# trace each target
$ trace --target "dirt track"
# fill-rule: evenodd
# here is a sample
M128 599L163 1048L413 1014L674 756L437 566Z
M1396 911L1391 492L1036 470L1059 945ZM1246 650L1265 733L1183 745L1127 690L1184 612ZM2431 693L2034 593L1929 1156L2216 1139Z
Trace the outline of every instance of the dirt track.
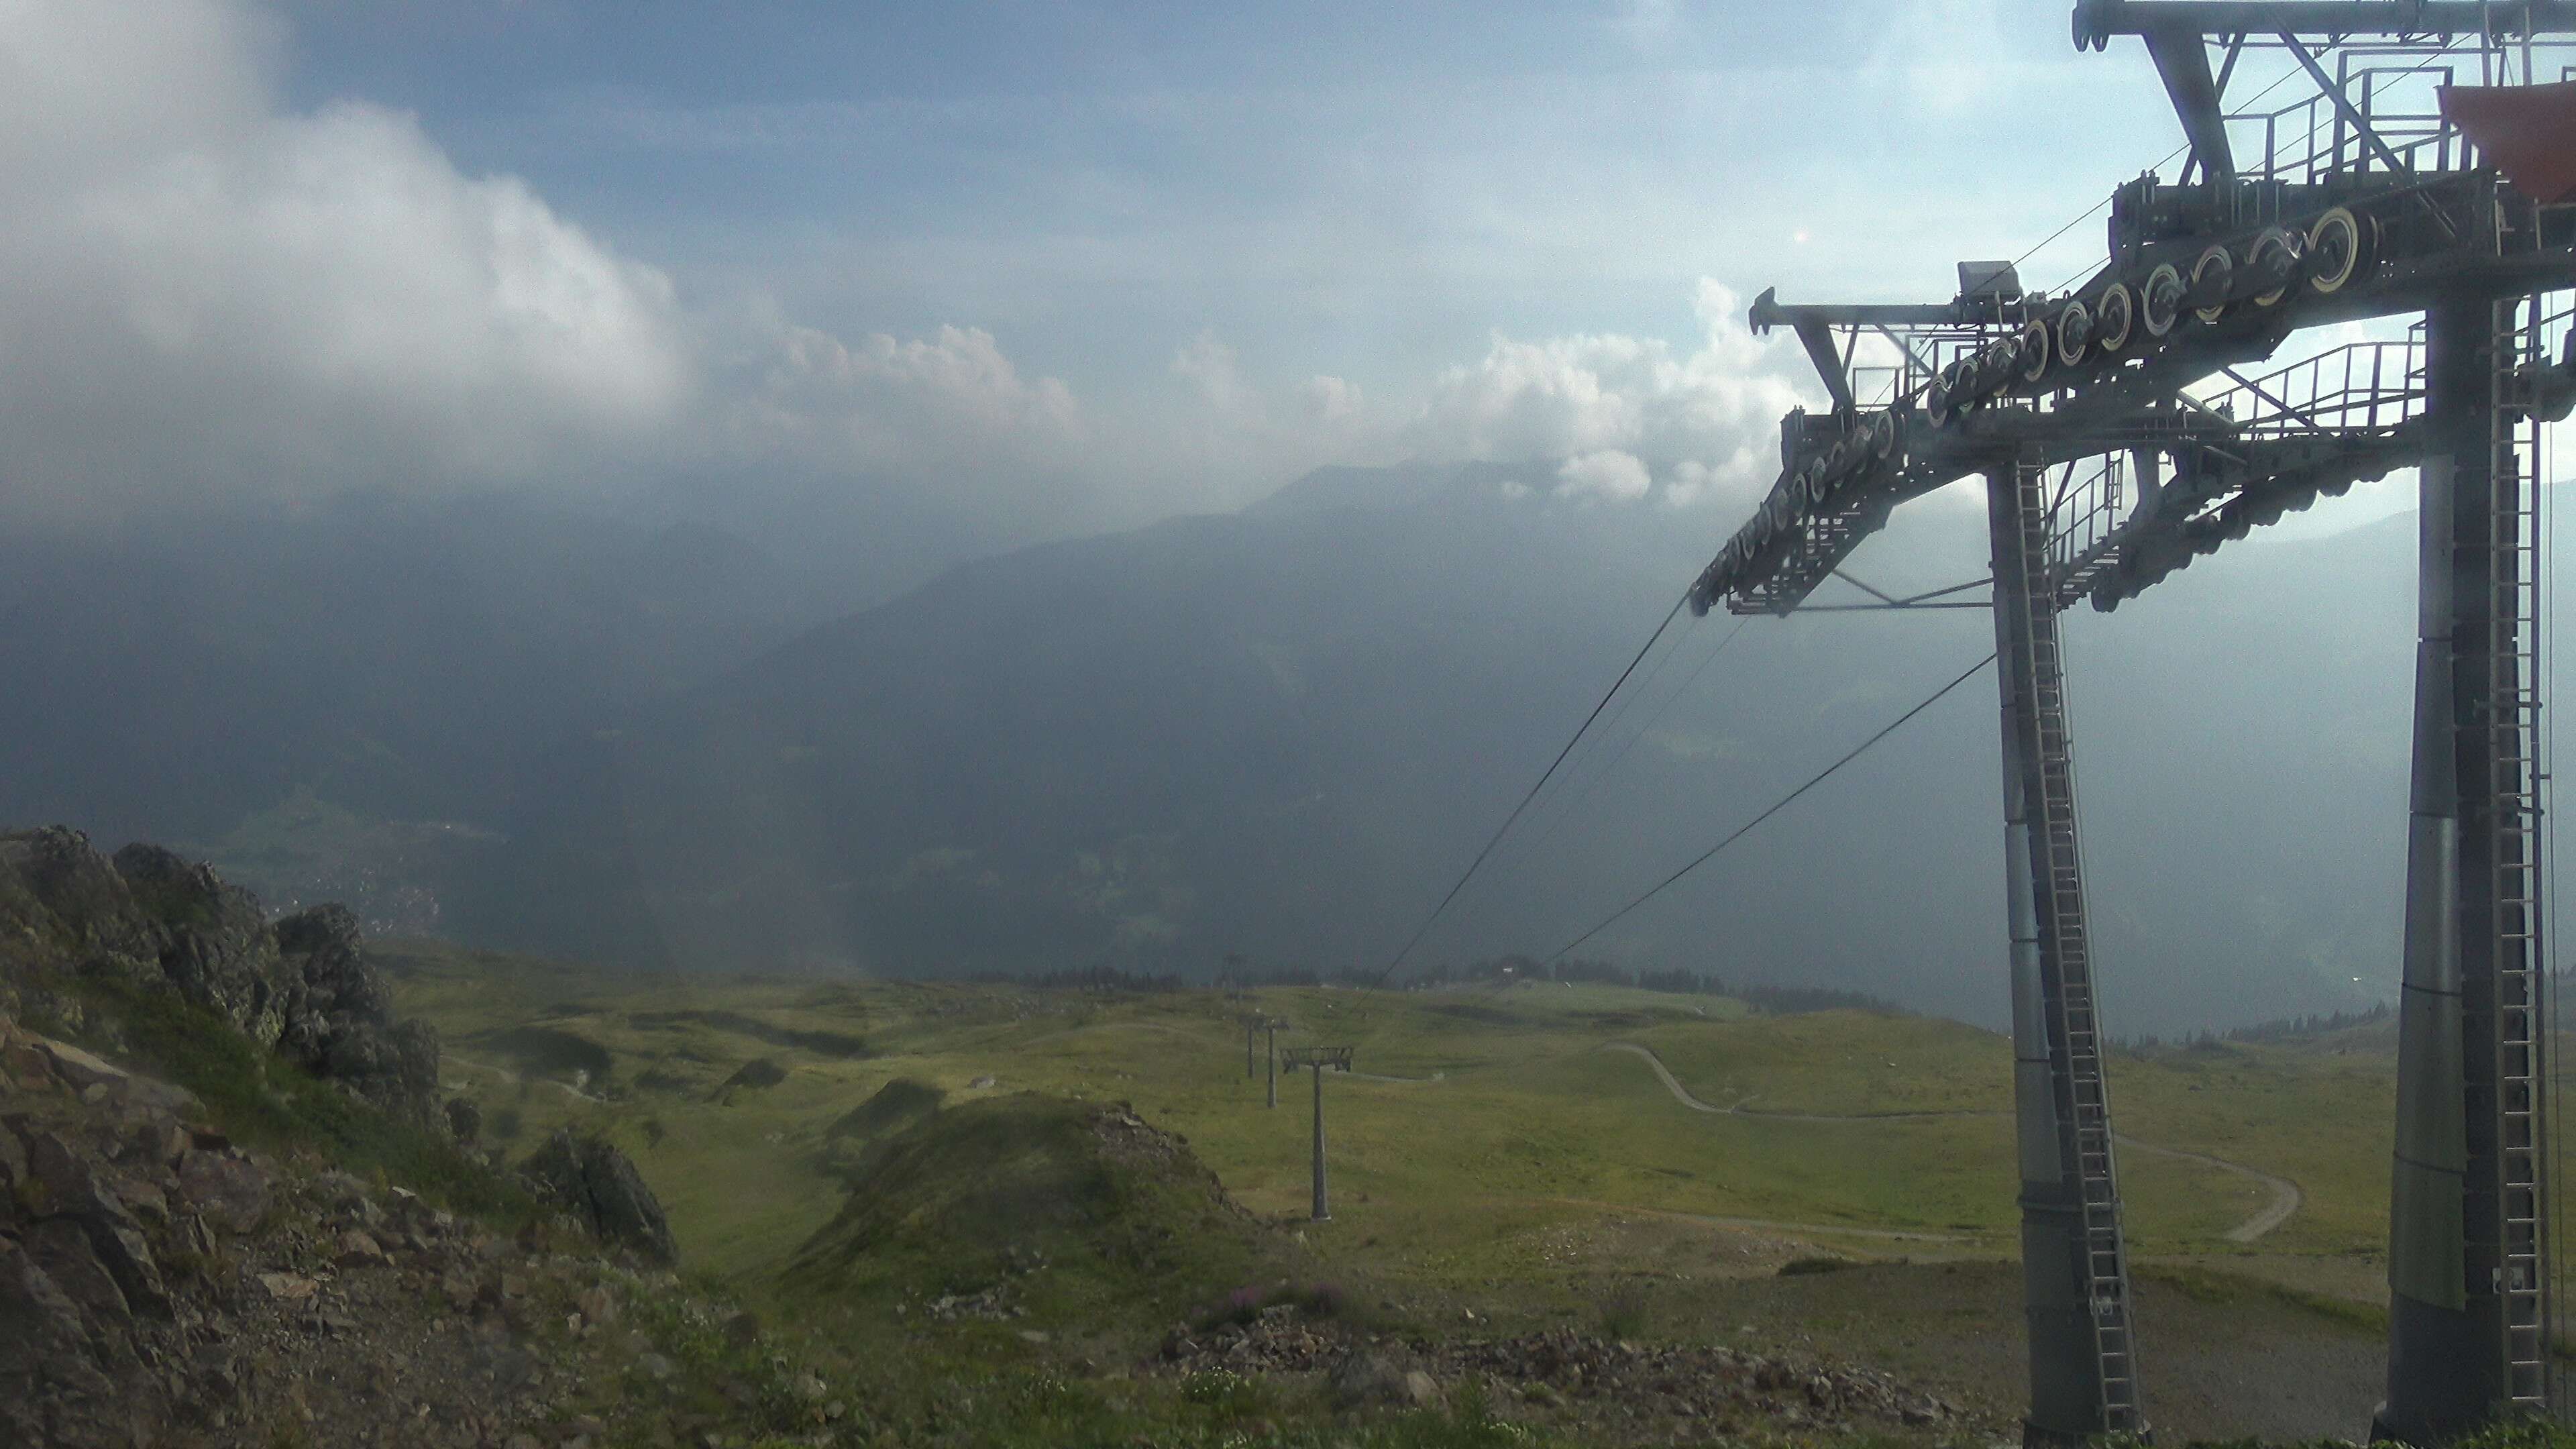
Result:
M1610 1043L1605 1049L1640 1056L1676 1100L1695 1111L1723 1115L1738 1115L1779 1121L1862 1123L1962 1117L2002 1117L2010 1114L1989 1110L1962 1110L1850 1114L1818 1114L1747 1110L1750 1097L1723 1107L1700 1100L1685 1087L1651 1049L1634 1043ZM2279 1227L2297 1212L2303 1201L2299 1187L2290 1180L2241 1164L2201 1153L2144 1142L2116 1132L2113 1139L2124 1148L2195 1162L2250 1178L2267 1186L2273 1197L2265 1207L2223 1234L2228 1241L2249 1244Z

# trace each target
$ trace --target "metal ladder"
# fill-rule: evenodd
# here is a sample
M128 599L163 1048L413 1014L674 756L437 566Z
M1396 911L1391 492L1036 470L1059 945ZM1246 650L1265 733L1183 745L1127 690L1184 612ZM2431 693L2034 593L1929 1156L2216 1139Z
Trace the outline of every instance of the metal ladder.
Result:
M2487 1258L2501 1310L2506 1404L2517 1409L2545 1411L2550 1403L2548 1342L2551 1319L2545 1203L2545 1056L2549 1024L2543 1018L2545 958L2542 939L2539 726L2541 608L2539 562L2542 480L2537 475L2538 428L2528 379L2517 376L2517 365L2538 356L2537 304L2528 331L2518 321L2521 303L2496 303L2489 361L2494 400L2490 441L2492 584L2487 640L2489 817L2494 973L2492 1001L2465 1003L2493 1036L2492 1117L2497 1174L2494 1214L2471 1224L2471 1266Z
M2032 766L2037 792L2029 802L2044 881L2037 882L2052 1071L2058 1102L2061 1161L2072 1165L2083 1225L2083 1280L2099 1368L2101 1423L2108 1432L2135 1432L2142 1426L2135 1375L2126 1261L2082 894L2082 864L2051 559L2051 511L2044 468L2015 468L2025 578L2019 593L2031 664L2025 683L2037 737Z

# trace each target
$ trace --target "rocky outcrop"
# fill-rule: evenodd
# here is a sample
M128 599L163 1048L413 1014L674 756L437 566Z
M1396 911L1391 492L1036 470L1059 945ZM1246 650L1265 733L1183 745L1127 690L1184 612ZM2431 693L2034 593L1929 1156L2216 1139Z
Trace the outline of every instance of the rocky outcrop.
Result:
M1407 1368L1401 1357L1382 1348L1365 1346L1352 1349L1327 1372L1326 1379L1335 1405L1346 1410L1374 1405L1418 1407L1437 1401L1437 1382L1420 1369Z
M72 1446L154 1443L172 1426L204 1420L201 1385L190 1375L190 1347L208 1328L167 1265L203 1263L210 1255L213 1231L194 1210L189 1183L221 1179L265 1198L267 1174L211 1132L191 1127L198 1105L184 1090L134 1074L77 1048L20 1030L0 1016L0 1442Z
M471 1148L479 1145L483 1120L480 1109L469 1097L459 1096L446 1100L444 1108L449 1133L460 1146Z
M436 1098L438 1043L434 1029L421 1022L396 1022L389 981L365 956L360 922L345 906L325 905L285 917L274 928L277 947L300 992L278 1044L281 1052L321 1076L340 1081L399 1116L422 1125L443 1125L445 1118Z
M59 827L0 835L0 907L35 943L86 967L132 968L155 957L155 935L141 917L127 883L79 832Z
M1309 1320L1288 1304L1258 1310L1250 1322L1220 1322L1202 1329L1176 1325L1164 1342L1161 1361L1172 1371L1316 1375L1339 1407L1422 1404L1436 1396L1439 1383L1476 1379L1512 1394L1534 1415L1578 1425L1613 1408L1631 1419L1703 1426L1808 1427L1843 1431L1967 1424L1961 1408L1877 1372L1822 1363L1804 1363L1712 1345L1636 1344L1560 1329L1504 1338L1437 1339L1365 1333L1343 1323Z
M630 1248L648 1262L665 1267L677 1261L677 1249L660 1206L630 1159L606 1140L565 1130L559 1131L521 1166L521 1173L545 1196L562 1206L603 1242Z
M802 1442L848 1415L850 1400L730 1306L690 1296L670 1274L612 1265L567 1221L481 1222L443 1210L403 1187L316 1165L311 1143L276 1157L242 1150L208 1126L203 1105L182 1089L22 1027L0 1008L0 1447L79 1449L296 1444L488 1449L525 1445ZM693 1359L686 1347L724 1333L739 1352L719 1365Z
M152 946L162 978L188 1000L219 1012L263 1046L276 1044L300 993L280 958L274 934L257 900L248 891L223 883L211 868L154 845L135 843L117 852L112 865L154 937Z
M438 1127L446 1121L436 1095L438 1043L432 1027L395 1020L389 982L367 957L357 918L341 906L319 906L270 923L251 893L224 883L211 868L156 846L134 843L107 860L76 830L49 828L0 834L0 982L66 972L104 976L143 988L168 990L225 1018L255 1042L418 1125Z

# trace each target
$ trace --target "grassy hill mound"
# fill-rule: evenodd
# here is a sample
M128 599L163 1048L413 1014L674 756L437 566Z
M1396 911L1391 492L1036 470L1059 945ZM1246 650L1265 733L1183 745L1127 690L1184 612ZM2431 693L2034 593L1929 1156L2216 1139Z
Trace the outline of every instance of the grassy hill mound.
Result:
M1218 1180L1179 1137L1146 1125L1129 1107L1026 1092L969 1102L920 1116L882 1142L842 1211L801 1248L785 1276L798 1292L921 1300L937 1314L1096 1324L1127 1318L1141 1331L1158 1331L1173 1313L1205 1302L1245 1282L1262 1258L1259 1226L1228 1200Z
M937 1112L947 1095L941 1088L910 1078L896 1077L862 1103L839 1116L823 1129L812 1158L818 1169L853 1185L873 1171L887 1143L908 1127Z
M911 1079L899 1077L889 1082L866 1101L839 1117L825 1131L827 1139L872 1139L936 1111L946 1095L940 1088Z

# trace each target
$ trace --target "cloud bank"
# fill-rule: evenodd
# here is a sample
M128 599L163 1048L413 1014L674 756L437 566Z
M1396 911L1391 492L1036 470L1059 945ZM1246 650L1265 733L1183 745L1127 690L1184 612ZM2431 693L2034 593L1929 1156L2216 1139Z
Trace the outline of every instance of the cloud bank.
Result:
M991 330L959 323L914 336L833 333L788 316L760 294L711 306L663 270L561 214L521 179L465 173L411 115L353 99L299 112L281 99L282 22L246 0L0 0L0 429L0 521L113 519L194 501L294 501L357 489L545 486L613 493L647 479L777 472L898 490L1008 525L998 542L1241 505L1315 465L1421 457L1526 460L1560 468L1555 496L1604 504L1685 503L1749 492L1768 482L1772 421L1798 398L1776 350L1745 333L1732 292L1702 283L1695 345L1609 333L1523 340L1495 332L1485 355L1404 387L1362 387L1341 375L1269 378L1231 342L1205 330L1179 343L1152 406L1104 409L1019 363Z
M1703 332L1698 348L1682 355L1661 339L1594 333L1527 343L1496 333L1483 360L1442 372L1413 431L1423 452L1490 460L1566 459L1556 493L1623 502L1643 499L1655 484L1673 504L1746 499L1770 485L1778 469L1777 419L1804 399L1785 350L1750 333L1736 294L1715 280L1702 279L1694 307Z
M197 493L285 494L427 478L492 479L599 467L665 420L693 386L668 278L597 243L513 179L464 177L408 117L356 103L285 115L274 106L274 29L254 13L203 0L146 5L0 0L0 374L0 411L12 440L7 493L17 509L60 513L145 505Z

